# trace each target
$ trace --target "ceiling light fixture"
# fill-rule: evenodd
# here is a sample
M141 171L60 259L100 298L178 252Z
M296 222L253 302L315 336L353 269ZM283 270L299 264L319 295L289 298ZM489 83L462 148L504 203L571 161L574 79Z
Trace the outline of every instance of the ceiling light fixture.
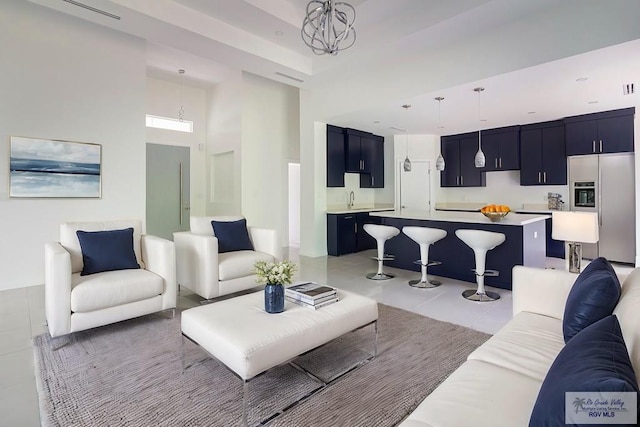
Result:
M485 156L481 148L481 131L479 128L478 135L478 151L475 156L474 163L476 168L481 168L485 167ZM481 92L485 90L483 87L478 87L473 89L474 91L478 93L478 118L480 123L482 121L480 113L481 111L480 100L480 96Z
M179 93L180 103L180 107L178 113L178 120L181 122L185 121L184 120L184 109L182 97L182 85L180 82ZM179 69L178 72L182 77L185 73L185 69Z
M443 171L445 168L445 161L442 155L441 149L440 151L439 149L439 154L436 160L435 167L437 171ZM438 129L442 129L443 128L441 124L441 101L445 99L444 97L439 96L434 99L438 101Z
M406 172L410 172L412 168L411 162L408 156L409 140L408 136L408 132L409 131L405 130L406 140L406 157L403 163L403 170ZM408 104L404 104L406 105L402 105L402 106L408 114L408 109L412 106ZM408 116L407 117L407 124L409 123Z
M335 55L340 51L350 48L355 43L356 35L355 30L353 27L356 15L354 7L345 2L329 0L325 1L315 0L311 0L307 5L306 15L303 21L301 31L301 35L304 42L315 54L320 55L326 54Z

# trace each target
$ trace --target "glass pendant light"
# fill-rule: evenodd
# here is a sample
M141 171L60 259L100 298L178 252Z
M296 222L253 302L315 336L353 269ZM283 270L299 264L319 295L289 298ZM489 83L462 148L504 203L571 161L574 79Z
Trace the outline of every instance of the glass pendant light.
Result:
M406 172L410 172L412 168L411 162L408 156L409 140L408 136L408 132L409 131L405 130L406 140L406 157L403 164L403 170ZM408 110L411 106L412 105L406 104L402 106L406 110L408 115ZM407 117L407 124L409 122Z
M445 168L445 161L440 150L438 156L436 160L435 167L437 171L443 171ZM445 98L440 96L435 98L438 102L438 129L442 129L443 128L441 124L441 102Z
M481 148L481 131L479 126L478 136L479 138L478 151L475 156L474 163L476 168L481 168L485 167L486 160ZM484 92L484 87L478 87L473 90L478 93L478 120L480 124L480 95L483 90Z

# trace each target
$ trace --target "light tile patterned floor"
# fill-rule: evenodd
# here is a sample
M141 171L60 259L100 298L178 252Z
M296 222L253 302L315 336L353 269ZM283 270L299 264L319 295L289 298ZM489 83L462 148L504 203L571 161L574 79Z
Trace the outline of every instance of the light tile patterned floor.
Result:
M510 291L495 289L502 297L499 301L488 303L474 303L460 297L463 290L476 287L472 284L440 277L443 286L433 289L416 289L406 285L409 279L417 278L418 273L394 269L387 269L397 277L386 281L372 281L364 277L366 273L375 271L377 265L371 258L373 250L339 257L327 257L311 258L298 256L297 250L289 250L289 258L301 266L296 278L300 280L313 280L368 296L380 302L437 319L466 326L493 334L511 319L512 300ZM46 332L44 308L44 287L40 286L2 291L0 297L0 427L28 427L40 425L38 401L34 375L33 355L31 341L32 337ZM182 309L199 305L200 298L183 289L177 302ZM547 259L548 268L564 268L564 260ZM627 273L632 268L616 266L616 271Z

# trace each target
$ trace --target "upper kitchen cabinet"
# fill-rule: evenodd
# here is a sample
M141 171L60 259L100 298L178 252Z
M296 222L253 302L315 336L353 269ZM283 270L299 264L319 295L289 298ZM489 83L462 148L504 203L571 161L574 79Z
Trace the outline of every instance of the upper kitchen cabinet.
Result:
M368 147L363 154L365 162L370 165L370 173L360 173L360 188L384 188L384 137L373 135L367 142Z
M521 160L520 185L567 185L567 166L565 144L565 132L563 120L554 121L521 126L520 135L520 154Z
M485 155L486 161L486 166L481 170L488 171L520 170L520 126L510 126L507 127L485 130L481 132L481 137L482 149Z
M345 136L344 129L337 126L327 125L327 145L326 149L327 159L327 187L344 187L345 185L344 177L345 171Z
M441 172L441 187L472 187L485 186L485 176L481 168L476 168L474 162L475 155L478 149L478 132L458 135L444 136L441 139L441 152L445 160L445 170Z
M635 108L623 109L603 112L565 118L566 150L568 156L577 155L624 152L634 152L634 118Z
M346 129L346 159L345 168L346 172L355 173L370 173L371 169L371 160L373 156L372 151L373 149L372 134L353 129Z

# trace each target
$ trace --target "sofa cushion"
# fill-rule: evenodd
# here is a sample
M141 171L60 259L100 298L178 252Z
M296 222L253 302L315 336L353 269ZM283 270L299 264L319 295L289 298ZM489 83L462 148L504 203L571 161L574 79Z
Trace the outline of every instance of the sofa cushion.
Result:
M265 253L254 251L234 251L236 252L221 253L218 257L219 280L222 281L229 280L254 275L254 264L259 261L274 262L275 260L273 256Z
M161 277L147 270L140 269L136 270L125 270L111 271L85 276L76 273L72 275L71 312L89 312L110 307L120 306L127 303L144 300L162 294L164 290L164 282Z
M613 311L619 299L621 291L620 283L610 263L604 258L600 257L589 263L577 278L568 296L563 317L563 333L566 344L570 339L583 329L599 320L609 316Z
M218 240L218 252L223 253L237 251L254 250L253 245L249 237L245 219L234 221L218 221L212 220L211 224L214 230L214 234Z
M562 321L558 319L527 312L520 312L491 338L468 356L468 360L479 360L506 368L535 379L541 383L544 379L552 363L565 344L562 333Z
M103 231L108 230L123 229L131 227L134 229L133 237L134 243L134 250L138 264L144 269L141 254L141 244L140 246L142 227L141 222L136 220L121 220L117 221L91 222L72 222L61 224L60 229L60 244L70 253L71 261L72 273L80 272L83 267L82 253L79 241L76 233L78 230L89 231Z
M640 385L640 317L639 313L640 307L640 268L636 268L625 279L621 286L622 290L620 299L614 311L618 319L627 348L636 376L637 381Z
M128 229L89 232L80 230L76 232L82 250L83 266L81 275L86 275L109 271L140 268L137 262L133 247L133 228L126 228Z
M533 427L565 425L566 392L638 392L638 385L630 361L617 317L612 314L588 326L574 336L560 353L552 365L542 385L532 413L529 425Z
M502 367L476 360L468 360L455 371L426 398L407 418L399 427L419 426L418 421L432 426L447 427L476 426L480 425L496 427L510 427L527 425L541 383L529 377Z

